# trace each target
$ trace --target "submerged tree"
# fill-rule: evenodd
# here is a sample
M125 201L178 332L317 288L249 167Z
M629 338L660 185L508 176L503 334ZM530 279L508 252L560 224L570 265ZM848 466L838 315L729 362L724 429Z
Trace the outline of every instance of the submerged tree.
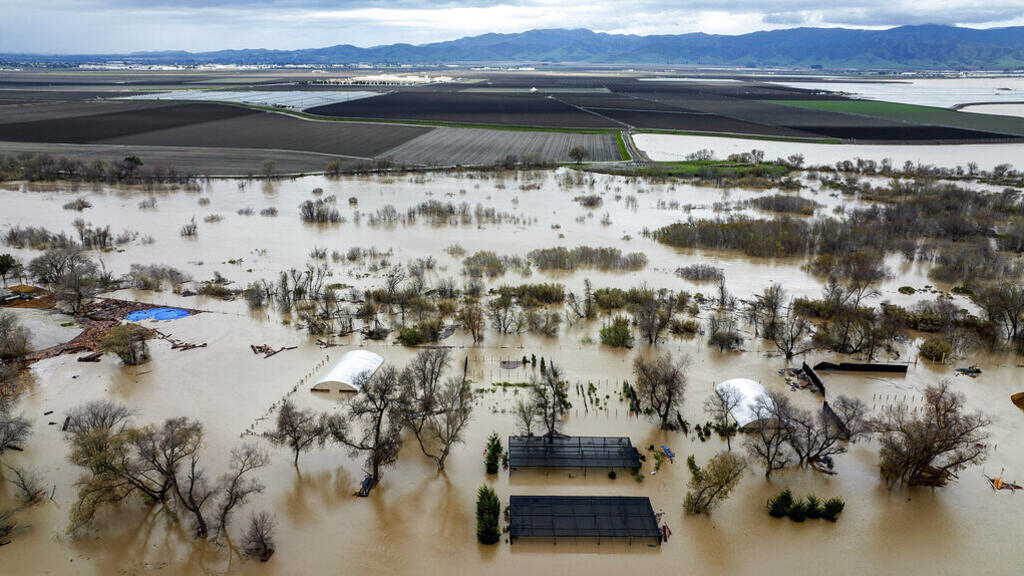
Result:
M401 401L398 412L401 421L413 434L424 454L435 462L439 471L443 470L452 446L463 441L463 432L470 419L472 411L472 391L466 378L449 377L442 383L441 378L449 362L450 352L446 349L428 349L420 352L406 367L401 376L402 384Z
M936 385L929 386L925 389L923 410L915 410L903 402L885 408L882 413L871 421L871 429L877 434L880 444L880 468L882 475L887 481L918 485L942 486L962 468L985 461L989 450L987 426L992 422L980 412L966 413L964 395L951 389L949 381L945 380Z
M149 335L147 330L134 324L114 326L101 341L99 347L102 352L116 354L126 366L136 366L149 359L149 353L145 338Z
M518 431L522 434L528 436L533 436L533 428L540 415L537 406L534 402L528 400L518 399L515 406L515 418Z
M265 435L269 440L277 445L286 446L293 451L293 463L297 467L299 455L303 452L324 439L326 430L317 413L312 410L302 410L296 407L291 400L286 399L279 410L275 429Z
M792 455L789 447L792 435L790 424L792 407L789 398L776 391L769 391L760 395L755 401L753 408L754 420L745 427L747 434L745 445L750 455L764 466L766 480L775 471L784 469L790 462Z
M534 377L531 386L531 401L534 406L534 410L540 417L545 434L549 438L561 435L561 431L565 414L571 406L568 397L568 389L567 384L561 377L560 372L553 362L545 367L543 358L541 358L541 378Z
M684 499L684 510L690 514L699 514L708 513L716 506L726 499L742 477L747 468L746 462L741 456L728 452L720 452L710 459L706 466L702 468L697 465L693 455L688 456L687 463L691 476L688 485L688 490Z
M731 452L731 439L734 424L729 424L733 411L739 407L743 400L742 394L738 388L731 384L722 384L714 390L704 403L704 410L725 433L727 448Z
M633 368L637 383L636 390L644 411L650 410L657 416L663 429L669 428L671 416L678 411L684 399L687 382L687 370L690 360L685 354L676 361L668 351L661 355L652 358L638 357L634 360Z
M266 512L261 512L252 514L247 528L242 537L242 549L248 557L258 559L266 563L275 551L273 534L276 523L275 518Z
M28 266L29 273L39 281L53 288L57 295L58 300L70 307L73 313L77 313L85 302L97 294L101 288L99 280L99 266L76 245L70 247L50 249L31 261Z
M799 464L824 465L830 469L832 457L846 452L846 442L855 439L864 432L866 407L861 401L840 395L833 403L834 408L831 414L823 408L814 412L793 407L788 410L789 443L796 455Z
M643 287L641 300L634 306L633 316L635 322L643 336L647 338L649 345L657 344L664 330L669 326L674 312L678 304L678 295L668 290L664 289L656 291Z
M810 337L814 331L810 320L794 311L791 304L786 312L776 318L773 331L765 336L772 340L780 352L784 354L787 360L810 351L814 349L814 344Z
M226 533L229 522L234 511L245 503L251 495L262 492L265 486L257 480L249 478L249 473L266 465L269 459L266 451L252 443L247 443L231 452L229 471L220 477L217 487L221 497L218 507L217 526L218 535Z
M325 418L328 434L337 442L351 449L354 454L366 453L364 469L375 485L379 482L383 468L391 465L396 461L401 444L401 418L398 412L402 389L400 375L394 366L386 366L371 376L360 376L359 391L350 401L344 413L332 415Z
M248 446L233 454L231 470L220 483L212 484L206 480L206 471L200 464L199 451L203 443L203 427L199 422L183 417L169 418L159 426L154 425L135 427L130 422L131 413L122 405L108 401L95 401L71 410L67 435L71 445L69 460L87 471L77 482L78 497L72 508L71 530L87 526L102 508L124 502L137 495L150 504L175 502L192 516L197 537L205 537L209 534L208 509L219 495L223 495L222 504L217 514L219 532L225 528L232 510L260 486L246 476L265 462L265 456L257 449Z

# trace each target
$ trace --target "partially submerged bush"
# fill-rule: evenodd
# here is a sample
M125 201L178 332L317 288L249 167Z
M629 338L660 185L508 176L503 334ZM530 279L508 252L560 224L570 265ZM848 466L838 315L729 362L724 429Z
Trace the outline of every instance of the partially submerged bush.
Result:
M633 344L633 337L628 318L624 316L616 316L611 323L603 327L600 332L600 336L602 344L613 347L622 347L631 348Z
M793 503L793 497L791 491L787 488L777 495L769 499L767 505L770 517L781 518L787 516Z
M303 222L312 223L338 223L342 221L342 217L335 207L335 196L330 196L326 198L313 200L306 200L299 205L299 212L300 218Z
M929 360L939 362L943 361L953 353L953 344L943 336L934 335L929 337L924 340L919 349L920 355Z
M93 206L87 199L83 198L78 198L74 200L63 205L63 209L67 210L82 211Z
M710 264L698 263L676 269L676 275L680 277L694 282L715 281L721 280L725 277L723 270Z
M156 264L131 264L128 275L128 279L130 287L146 290L159 290L165 282L173 286L192 280L190 275L171 266Z
M825 501L822 510L822 518L823 518L834 523L845 507L844 501L838 497L834 497Z
M647 265L647 256L639 252L624 254L618 248L581 246L571 249L560 247L533 250L527 256L540 270L561 270L570 271L579 268L595 268L601 270L641 270Z
M142 363L149 359L148 347L145 341L147 330L133 324L114 326L100 344L100 350L105 353L112 353L118 356L126 366L134 366Z

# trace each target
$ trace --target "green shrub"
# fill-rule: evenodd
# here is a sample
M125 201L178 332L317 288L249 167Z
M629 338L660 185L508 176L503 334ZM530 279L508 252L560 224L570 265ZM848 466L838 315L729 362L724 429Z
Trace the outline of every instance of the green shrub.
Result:
M622 316L618 316L613 319L612 323L602 328L600 334L602 344L614 347L622 347L631 348L633 343L633 337L628 318Z
M479 490L476 509L477 529L477 538L480 543L488 545L497 543L500 539L499 519L500 515L500 501L494 490L484 484Z
M485 456L486 473L490 474L497 474L499 463L503 450L502 444L500 438L496 432L491 434L488 439Z
M136 366L149 359L148 347L146 343L147 331L138 325L132 324L114 326L99 344L100 351L117 355L126 366Z
M804 522L807 516L808 507L807 503L802 500L795 501L790 507L788 514L790 519L796 522Z
M913 295L916 291L913 287L907 286L901 286L898 290L899 293L907 295Z
M767 505L769 513L772 517L779 518L787 516L793 503L793 499L791 491L787 488L775 497L770 498Z
M822 511L822 517L828 521L835 522L840 513L844 510L845 504L843 500L838 497L827 499L824 503Z
M397 338L400 343L407 346L415 346L420 344L424 341L417 327L413 326L409 326L401 329Z
M953 349L952 343L943 337L939 336L929 336L921 345L919 351L924 358L934 361L942 361L952 353Z
M806 517L812 519L817 519L822 517L823 512L821 500L813 494L811 494L806 497Z

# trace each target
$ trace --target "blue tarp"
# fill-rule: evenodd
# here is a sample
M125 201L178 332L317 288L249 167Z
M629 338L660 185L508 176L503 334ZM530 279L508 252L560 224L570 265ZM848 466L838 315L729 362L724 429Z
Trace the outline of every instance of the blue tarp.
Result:
M125 319L133 322L147 319L160 320L170 320L177 319L189 316L189 311L177 308L154 308L149 310L136 311L129 313Z

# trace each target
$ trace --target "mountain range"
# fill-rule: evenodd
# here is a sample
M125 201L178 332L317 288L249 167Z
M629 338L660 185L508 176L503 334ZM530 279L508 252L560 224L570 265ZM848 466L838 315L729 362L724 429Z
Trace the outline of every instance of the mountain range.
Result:
M702 33L645 36L597 33L584 29L546 29L507 34L493 33L422 45L392 44L364 48L343 44L322 48L291 50L245 49L194 53L178 51L96 55L48 55L14 54L0 55L0 61L11 63L77 63L119 60L142 64L371 64L526 64L551 63L598 64L666 64L675 65L852 69L1024 69L1024 27L979 29L934 25L920 25L878 30L834 28L794 28L735 35L713 35Z

